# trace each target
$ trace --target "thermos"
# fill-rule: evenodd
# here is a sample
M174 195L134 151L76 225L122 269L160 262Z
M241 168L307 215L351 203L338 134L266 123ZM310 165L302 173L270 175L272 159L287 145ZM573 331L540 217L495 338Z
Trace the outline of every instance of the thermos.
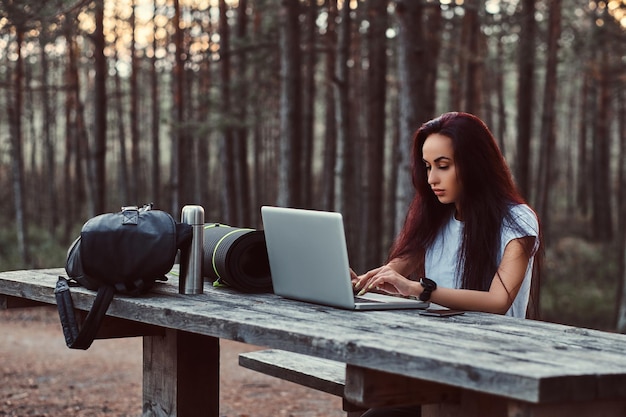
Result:
M181 215L181 222L192 225L193 231L192 242L186 250L181 251L180 268L179 294L201 294L203 291L203 277L202 273L203 261L203 256L204 210L202 206L194 205L187 205L183 207Z

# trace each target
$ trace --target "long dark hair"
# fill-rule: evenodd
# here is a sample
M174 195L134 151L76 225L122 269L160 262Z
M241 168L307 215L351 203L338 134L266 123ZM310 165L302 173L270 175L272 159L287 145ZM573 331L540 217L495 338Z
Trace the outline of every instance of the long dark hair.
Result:
M462 188L458 203L464 224L458 268L461 273L461 288L487 291L498 268L497 262L503 221L507 221L515 228L516 219L510 219L509 210L511 204L525 203L515 184L509 168L493 136L487 126L477 117L467 113L451 112L425 123L416 131L413 141L413 160L412 179L415 190L415 195L409 209L404 226L391 250L389 259L408 256L412 258L416 255L418 271L423 271L425 251L434 241L439 231L455 212L455 204L442 204L432 192L422 154L422 147L427 137L435 132L444 135L452 140L456 170Z

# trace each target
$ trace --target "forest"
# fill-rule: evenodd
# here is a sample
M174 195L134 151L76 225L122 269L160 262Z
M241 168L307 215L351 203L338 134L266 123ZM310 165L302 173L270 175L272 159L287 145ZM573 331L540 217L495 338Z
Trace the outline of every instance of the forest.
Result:
M626 329L626 0L4 0L0 1L0 263L2 269L64 266L66 250L88 217L150 202L177 217L185 204L201 204L207 221L261 229L259 207L266 204L338 211L343 214L353 269L363 271L383 262L412 197L410 149L413 132L425 122L446 111L466 111L482 117L497 138L524 196L540 215L545 243L540 306L542 319L622 332Z

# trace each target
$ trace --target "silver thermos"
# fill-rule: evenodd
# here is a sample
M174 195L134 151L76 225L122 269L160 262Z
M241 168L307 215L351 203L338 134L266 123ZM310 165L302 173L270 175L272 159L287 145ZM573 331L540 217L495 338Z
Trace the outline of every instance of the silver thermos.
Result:
M187 205L182 208L181 222L186 223L191 225L193 229L193 235L191 243L186 250L181 251L179 290L179 294L199 294L203 293L203 277L202 273L203 259L203 243L204 221L204 210L202 206L194 205Z

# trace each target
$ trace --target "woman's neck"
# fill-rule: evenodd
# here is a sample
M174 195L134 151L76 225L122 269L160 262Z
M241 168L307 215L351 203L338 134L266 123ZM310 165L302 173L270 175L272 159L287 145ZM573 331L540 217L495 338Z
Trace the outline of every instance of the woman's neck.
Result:
M458 206L456 206L456 209L454 214L454 218L459 221L463 221L463 217L460 210Z

